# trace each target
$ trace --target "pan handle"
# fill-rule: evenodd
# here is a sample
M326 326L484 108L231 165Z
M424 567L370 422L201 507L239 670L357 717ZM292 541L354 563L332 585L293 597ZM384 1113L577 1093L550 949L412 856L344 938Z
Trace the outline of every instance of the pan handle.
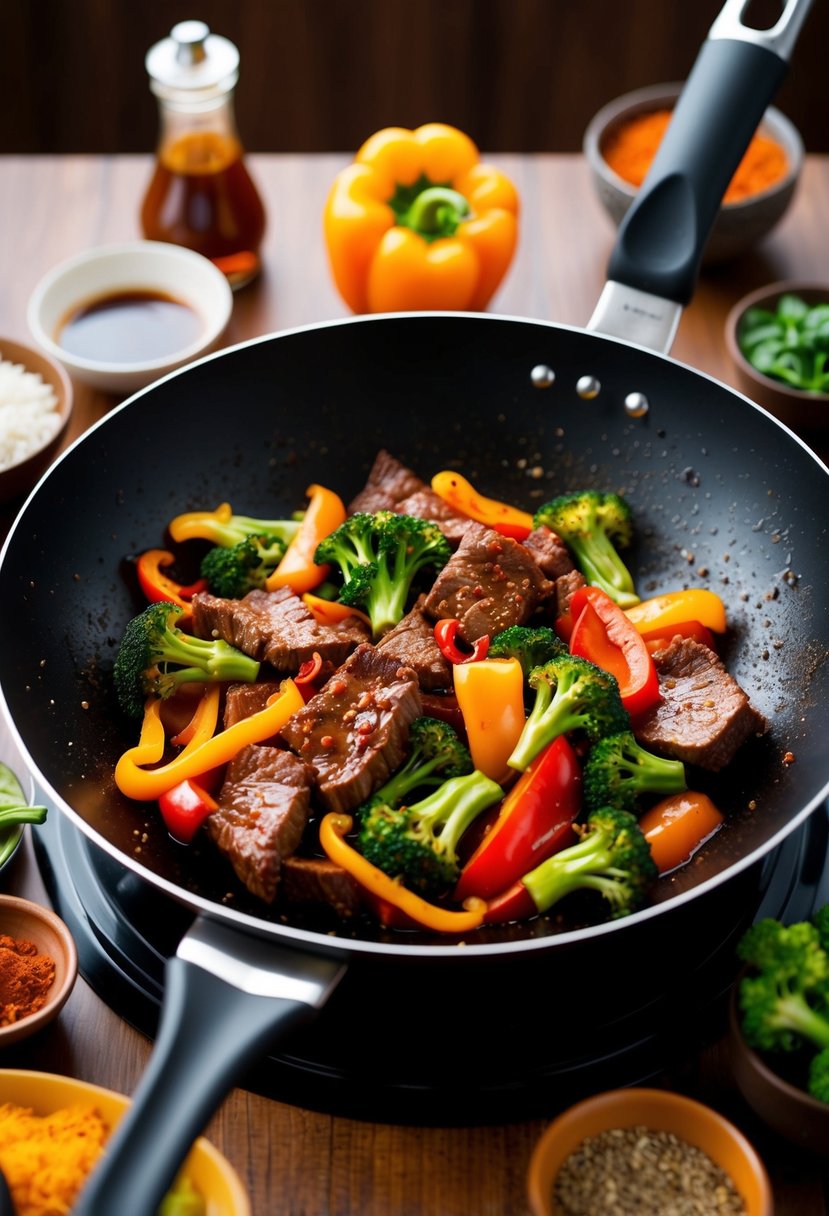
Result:
M284 948L218 921L198 917L167 964L164 1005L155 1046L130 1108L111 1137L101 1163L92 1174L72 1212L76 1216L149 1216L156 1211L193 1143L234 1083L277 1037L310 1020L325 1003L346 969L336 957L323 957Z
M741 16L750 0L727 0L704 42L675 107L671 121L644 182L620 226L608 267L608 283L587 328L634 340L666 352L670 347L682 308L691 298L697 281L702 254L725 191L769 103L784 76L795 43L813 0L788 0L777 24L766 31L742 25ZM644 322L644 335L635 329Z

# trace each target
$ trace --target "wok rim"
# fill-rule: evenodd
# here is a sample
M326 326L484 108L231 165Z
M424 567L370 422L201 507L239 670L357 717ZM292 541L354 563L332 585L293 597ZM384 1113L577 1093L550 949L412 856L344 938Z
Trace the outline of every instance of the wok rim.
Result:
M563 950L583 941L599 939L629 927L643 925L661 915L673 912L725 885L770 854L793 833L829 798L829 774L822 788L766 841L719 873L682 892L619 919L539 937L506 942L453 941L445 945L368 941L306 930L242 912L201 897L159 875L111 843L65 800L44 776L23 741L10 712L4 690L0 684L0 711L28 773L53 806L70 820L88 840L122 866L198 916L228 924L245 932L328 957L418 958L424 961L523 955L553 948ZM92 424L63 451L35 485L18 511L0 552L0 571L17 529L21 526L29 506L56 468L100 428L157 386L200 366L246 348L295 335L336 327L418 319L462 319L499 323L506 322L580 334L655 357L708 382L749 406L790 437L829 478L829 467L803 439L761 405L716 377L650 347L575 325L507 314L425 310L408 312L365 314L310 323L253 337L204 355L139 389Z

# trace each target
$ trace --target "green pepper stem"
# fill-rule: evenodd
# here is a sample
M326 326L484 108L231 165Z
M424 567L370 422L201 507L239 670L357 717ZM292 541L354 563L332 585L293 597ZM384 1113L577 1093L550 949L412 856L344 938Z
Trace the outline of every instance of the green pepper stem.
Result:
M471 209L467 199L457 191L445 186L430 186L417 195L407 210L399 219L402 224L416 231L428 239L432 238L453 236L460 223L471 215Z

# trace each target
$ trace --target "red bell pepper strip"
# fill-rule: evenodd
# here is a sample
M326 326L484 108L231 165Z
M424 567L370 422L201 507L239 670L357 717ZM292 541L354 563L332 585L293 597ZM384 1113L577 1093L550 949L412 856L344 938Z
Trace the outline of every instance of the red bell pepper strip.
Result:
M462 870L452 898L461 902L473 895L489 899L499 894L555 852L576 841L572 826L581 808L581 768L574 750L564 736L559 736L532 761L502 802L498 817Z
M434 628L435 639L444 658L453 665L479 661L486 658L489 647L490 635L484 634L475 641L471 650L463 651L457 646L457 637L460 626L459 620L454 618L443 618L437 622Z
M199 579L190 585L181 585L163 573L163 568L174 565L175 557L171 552L160 549L151 549L142 554L137 561L137 576L143 593L149 602L172 602L189 612L189 602L197 592L207 590L207 579Z
M526 539L533 528L533 516L509 504L483 496L476 491L469 481L456 472L449 470L437 473L432 479L431 487L436 494L458 512L520 542Z
M576 591L571 600L571 611L575 623L570 640L570 653L587 659L616 677L623 706L631 716L639 715L660 701L661 696L657 673L653 660L642 637L619 606L598 586L585 586Z
M208 792L194 780L187 778L163 793L158 800L162 816L169 832L176 840L186 844L190 844L197 831L208 815L217 809L218 804Z

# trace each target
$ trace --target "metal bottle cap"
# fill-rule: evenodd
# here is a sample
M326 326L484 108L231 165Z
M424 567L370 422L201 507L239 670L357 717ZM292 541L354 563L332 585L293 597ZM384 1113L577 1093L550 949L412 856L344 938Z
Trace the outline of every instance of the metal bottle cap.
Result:
M186 20L174 26L169 36L153 46L146 55L145 65L150 78L150 87L157 96L174 101L205 101L228 92L234 87L238 78L239 52L235 45L226 38L211 33L206 23L196 20Z

